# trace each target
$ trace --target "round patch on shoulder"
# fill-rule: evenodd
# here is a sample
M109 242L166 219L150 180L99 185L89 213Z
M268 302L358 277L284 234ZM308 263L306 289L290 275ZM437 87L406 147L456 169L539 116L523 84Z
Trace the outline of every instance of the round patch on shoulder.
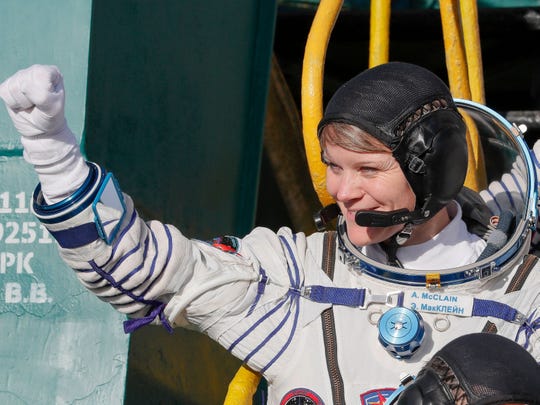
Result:
M237 253L240 243L237 237L230 236L221 236L212 239L209 243L214 247L219 249L225 252L232 253Z
M284 396L279 405L324 405L324 403L318 395L312 391L304 388L298 388L290 391Z

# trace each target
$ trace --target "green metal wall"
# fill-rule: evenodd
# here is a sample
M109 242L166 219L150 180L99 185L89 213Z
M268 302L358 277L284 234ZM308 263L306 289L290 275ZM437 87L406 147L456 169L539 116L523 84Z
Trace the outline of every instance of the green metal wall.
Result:
M20 142L2 103L0 110L0 371L0 403L13 405L24 404L93 404L120 403L124 397L128 350L128 337L122 333L121 324L124 318L89 294L79 285L71 271L60 261L53 241L29 211L30 196L37 182L33 169L23 160ZM63 72L68 93L67 117L75 133L81 134L85 115L85 106L91 12L91 1L53 0L29 0L22 2L15 0L1 0L0 8L0 81L16 71L36 63L58 65Z
M133 196L141 216L176 224L188 237L207 238L222 234L244 235L253 225L261 156L263 124L276 10L274 0L199 1L185 0L24 0L1 0L0 11L0 80L33 63L55 64L63 71L67 92L66 114L72 130L80 136L88 159L98 161L114 172L124 190ZM147 327L128 337L121 332L124 318L81 288L70 271L59 260L54 245L28 210L29 197L37 181L32 169L23 161L21 145L4 108L0 108L0 327L3 333L0 342L0 403L79 404L153 403L212 404L222 402L228 382L241 363L203 335L178 329L172 336L160 327Z
M134 196L140 210L146 217L161 219L179 225L185 234L202 238L222 233L245 234L253 225L262 141L262 133L276 6L272 0L199 1L181 0L148 1L144 0L95 0L90 55L86 141L88 156L114 170L124 189Z

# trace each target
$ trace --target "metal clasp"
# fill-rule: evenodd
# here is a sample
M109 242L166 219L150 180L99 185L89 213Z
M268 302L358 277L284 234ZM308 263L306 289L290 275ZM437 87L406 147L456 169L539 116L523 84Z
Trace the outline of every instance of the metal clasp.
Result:
M385 304L386 306L393 307L402 306L403 302L403 297L404 293L401 291L393 291L395 292L390 292L386 294L374 294L368 293L365 298L364 305L360 306L361 309L366 309L370 304L374 303L381 304Z
M510 322L517 324L522 325L527 322L527 316L522 313L518 312L517 312L514 319Z
M309 299L311 294L311 286L304 286L300 288L300 296L304 297Z

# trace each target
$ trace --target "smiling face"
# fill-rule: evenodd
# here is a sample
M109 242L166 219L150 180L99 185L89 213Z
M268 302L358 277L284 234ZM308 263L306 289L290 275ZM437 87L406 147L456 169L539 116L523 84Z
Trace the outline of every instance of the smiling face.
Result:
M356 212L360 210L389 211L405 208L412 211L415 206L415 196L398 163L388 148L374 139L369 140L371 147L349 145L346 141L340 139L335 125L329 125L323 131L322 139L323 155L323 161L327 165L326 182L328 191L337 203L346 222L348 235L351 242L357 246L364 246L381 242L387 239L402 229L404 225L398 225L390 227L362 227L356 224L355 219Z

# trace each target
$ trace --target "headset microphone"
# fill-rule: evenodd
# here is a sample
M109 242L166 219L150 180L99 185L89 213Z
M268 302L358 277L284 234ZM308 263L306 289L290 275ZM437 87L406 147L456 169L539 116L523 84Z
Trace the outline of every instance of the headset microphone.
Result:
M387 227L405 223L415 222L424 217L417 211L410 211L404 208L392 211L358 211L355 216L355 221L359 226L372 227ZM340 213L339 207L334 203L323 208L314 215L314 220L318 230L321 231L325 229L327 224L337 217Z
M355 221L359 226L372 227L387 227L404 223L413 222L418 219L418 215L406 209L400 209L398 210L382 212L376 211L358 211L355 216Z

